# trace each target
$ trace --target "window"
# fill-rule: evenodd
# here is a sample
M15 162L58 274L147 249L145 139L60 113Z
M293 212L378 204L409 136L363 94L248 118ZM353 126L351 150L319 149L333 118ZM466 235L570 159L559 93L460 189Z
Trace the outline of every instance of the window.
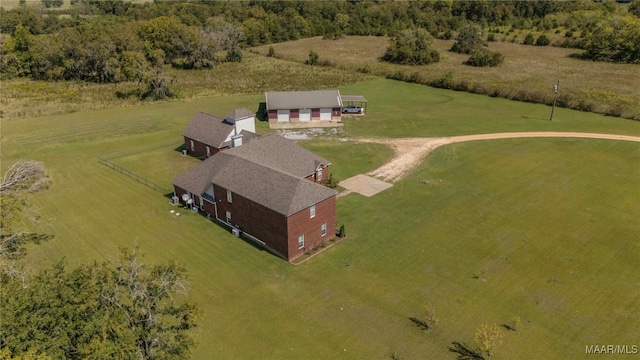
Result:
M321 236L325 236L326 234L326 223L323 223L321 226Z
M304 247L304 234L298 237L298 247L299 249Z
M227 201L230 203L232 203L232 192L229 190L227 190Z
M209 157L210 157L210 147L208 146L206 146L206 156Z
M227 223L231 223L231 219L232 219L231 213L230 211L226 211L226 219Z
M316 206L314 205L313 204L310 208L310 218L314 218L316 214Z
M195 151L195 147L194 142L193 140L190 140L190 147L192 152Z
M317 171L317 176L316 174L317 181L321 181L323 176L323 169L321 168L320 167Z

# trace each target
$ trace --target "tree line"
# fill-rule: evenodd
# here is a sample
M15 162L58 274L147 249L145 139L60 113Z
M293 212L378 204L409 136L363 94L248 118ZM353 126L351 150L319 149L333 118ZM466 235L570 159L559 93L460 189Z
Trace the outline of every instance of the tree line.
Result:
M636 1L624 12L611 0L602 2L533 0L527 1L464 1L438 0L402 2L363 0L335 1L243 1L221 2L197 1L162 1L139 3L122 0L71 0L70 8L62 10L52 7L23 5L11 10L0 9L0 32L4 33L0 54L1 75L5 78L22 77L45 80L62 80L77 79L101 83L125 81L145 82L148 94L161 94L166 90L161 73L164 65L188 69L209 68L220 62L242 60L241 48L320 35L332 39L348 35L389 36L397 40L410 39L405 43L389 50L385 57L395 62L422 64L438 60L434 51L416 52L416 60L406 56L406 51L429 40L427 34L434 38L451 38L472 23L484 29L499 26L548 30L563 25L580 34L578 40L568 39L563 45L585 48L584 59L630 63L640 63L640 7ZM501 58L481 47L473 52L470 63L497 62Z

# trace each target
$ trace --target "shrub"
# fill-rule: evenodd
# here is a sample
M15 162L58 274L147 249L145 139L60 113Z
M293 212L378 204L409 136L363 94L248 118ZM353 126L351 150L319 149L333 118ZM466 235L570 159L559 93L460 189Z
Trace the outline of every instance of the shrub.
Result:
M312 65L312 66L317 64L318 63L319 55L318 53L312 50L311 50L308 56L308 60L305 61L305 64Z
M497 66L503 62L504 57L501 53L497 52L492 52L485 48L481 48L473 51L470 57L465 63L467 65L479 67L487 67L485 66L493 67Z
M527 45L533 45L534 43L534 37L532 33L528 33L524 40L524 44Z
M328 178L323 181L323 185L324 185L330 188L334 189L337 187L338 183L338 181L333 177L332 173L330 173Z
M487 39L487 41L491 42L495 42L496 41L495 34L493 33L489 33Z
M274 57L275 55L275 50L272 45L271 47L270 45L267 55L267 57Z
M550 41L548 37L546 35L542 34L543 35L540 35L536 41L535 45L538 46L545 46L549 45Z

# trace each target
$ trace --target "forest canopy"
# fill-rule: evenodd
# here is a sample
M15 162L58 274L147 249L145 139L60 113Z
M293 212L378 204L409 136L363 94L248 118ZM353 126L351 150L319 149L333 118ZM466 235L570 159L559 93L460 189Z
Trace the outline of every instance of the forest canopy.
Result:
M449 0L397 2L389 1L250 1L246 2L190 1L157 1L140 3L122 0L68 0L70 6L59 8L60 2L22 4L10 10L0 9L0 31L3 35L0 50L0 72L3 78L26 77L42 80L66 80L75 79L103 83L125 81L145 82L160 81L163 66L190 69L209 68L226 61L242 61L242 48L315 36L333 39L346 35L388 36L398 39L422 29L435 38L447 38L466 29L485 29L494 26L509 26L515 29L548 30L562 26L580 34L578 39L569 39L561 46L577 46L586 50L582 59L628 63L640 63L640 23L635 2L625 10L610 1L601 2L536 0L528 1L453 1ZM429 61L420 60L415 63L433 63L435 54L430 54ZM396 48L396 55L402 57L402 49ZM473 49L459 49L469 54Z

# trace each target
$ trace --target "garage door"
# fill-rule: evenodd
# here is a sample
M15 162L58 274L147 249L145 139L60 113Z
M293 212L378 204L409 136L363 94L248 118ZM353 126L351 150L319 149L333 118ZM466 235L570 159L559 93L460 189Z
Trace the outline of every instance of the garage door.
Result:
M278 122L288 122L290 119L289 110L277 110L277 118Z
M321 109L320 110L320 120L330 121L331 119L332 108L323 108Z
M302 121L311 121L311 110L309 109L300 109L299 112L299 120Z

